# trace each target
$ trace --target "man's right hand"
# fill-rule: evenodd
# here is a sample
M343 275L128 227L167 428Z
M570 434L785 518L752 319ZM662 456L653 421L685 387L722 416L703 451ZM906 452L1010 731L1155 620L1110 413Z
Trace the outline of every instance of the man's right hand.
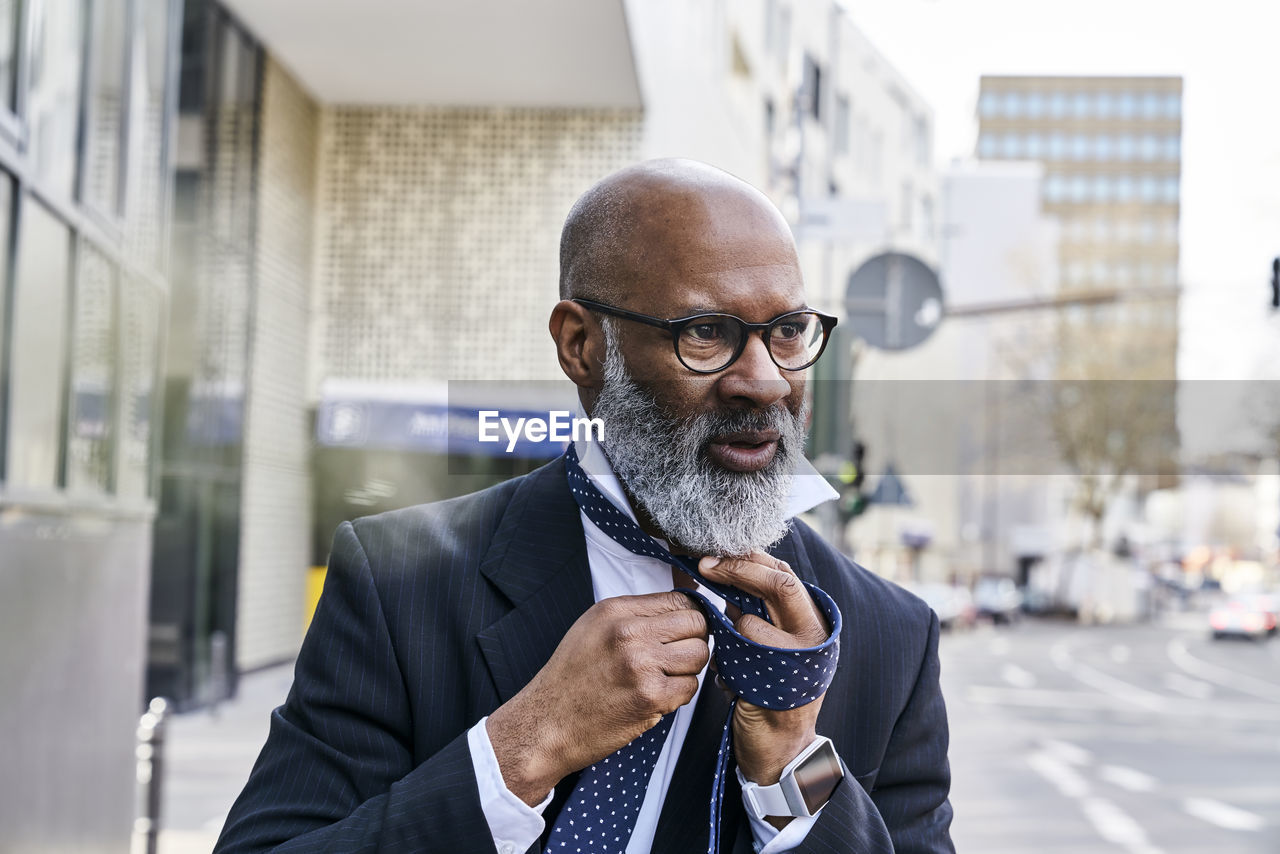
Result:
M709 661L706 619L695 603L685 595L675 591L609 598L594 605L572 625L545 666L519 693L488 716L487 732L508 789L531 806L540 803L560 779L617 751L659 722L662 716L691 701L698 689L697 676Z

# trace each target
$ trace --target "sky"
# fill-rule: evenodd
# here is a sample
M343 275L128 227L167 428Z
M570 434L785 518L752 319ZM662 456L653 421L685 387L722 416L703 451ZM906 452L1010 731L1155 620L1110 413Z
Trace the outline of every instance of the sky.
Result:
M1172 74L1184 76L1181 266L1183 285L1179 373L1185 379L1280 379L1280 314L1268 310L1270 260L1280 254L1280 0L1073 0L1067 3L1044 0L847 0L851 18L935 110L935 156L940 166L973 153L976 134L975 108L981 74L1147 75Z

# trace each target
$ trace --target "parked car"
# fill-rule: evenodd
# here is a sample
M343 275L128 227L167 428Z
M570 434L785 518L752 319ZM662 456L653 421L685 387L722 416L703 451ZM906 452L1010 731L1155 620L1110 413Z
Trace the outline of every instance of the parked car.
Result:
M938 616L940 626L943 630L968 628L975 622L977 614L972 595L967 588L935 582L909 585L908 588L928 604Z
M979 617L989 618L996 624L1016 622L1020 614L1022 605L1022 596L1012 578L997 576L984 576L977 580L973 593L973 599Z
M1210 611L1209 619L1212 636L1216 639L1232 636L1254 638L1263 638L1277 631L1277 615L1267 608L1275 606L1261 594L1250 594L1233 597Z

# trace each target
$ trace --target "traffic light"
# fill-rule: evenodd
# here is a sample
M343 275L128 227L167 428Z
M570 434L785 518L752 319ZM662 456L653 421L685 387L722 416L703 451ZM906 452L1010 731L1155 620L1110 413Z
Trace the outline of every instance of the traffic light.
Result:
M842 520L846 523L864 512L868 503L868 498L862 491L865 475L864 461L866 448L863 442L855 440L852 447L850 459L842 466L840 478L843 483L841 491L840 511Z
M1280 257L1276 257L1273 261L1272 268L1272 277L1271 281L1272 295L1271 305L1273 309L1280 309Z

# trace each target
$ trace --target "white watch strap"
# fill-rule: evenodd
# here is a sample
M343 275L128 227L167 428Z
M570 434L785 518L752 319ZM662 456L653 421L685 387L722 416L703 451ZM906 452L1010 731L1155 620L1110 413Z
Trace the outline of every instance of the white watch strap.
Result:
M762 819L768 816L782 817L792 815L792 811L784 795L781 782L766 786L762 786L746 780L739 769L737 773L747 805L756 817Z

